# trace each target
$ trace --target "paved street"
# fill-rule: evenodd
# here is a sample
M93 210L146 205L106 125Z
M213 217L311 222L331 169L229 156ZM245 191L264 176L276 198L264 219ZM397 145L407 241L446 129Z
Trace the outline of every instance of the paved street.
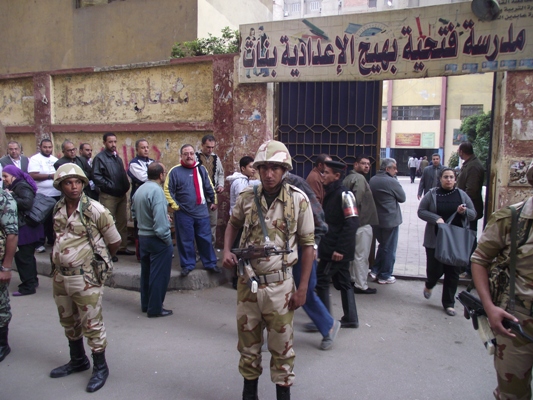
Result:
M235 311L236 293L228 284L200 291L170 292L167 296L166 307L174 310L174 315L163 319L149 319L140 312L138 292L107 288L104 298L104 313L109 342L107 357L111 372L106 386L95 395L83 392L91 373L87 371L58 379L48 378L49 370L68 361L68 346L59 323L51 292L51 278L41 277L37 295L12 298L13 319L10 325L10 343L13 351L0 365L0 399L5 400L87 399L92 398L140 400L153 399L205 400L236 399L241 398L242 380L237 369ZM422 295L422 281L399 280L395 285L379 286L377 295L357 295L357 302L361 326L357 329L341 330L333 349L325 352L317 349L321 338L319 334L303 332L302 326L308 320L302 310L297 311L295 320L296 382L292 391L294 399L318 400L329 399L490 399L496 383L491 360L469 322L459 313L454 317L446 316L440 305L440 284L435 290L432 300L425 300ZM275 387L270 382L268 369L269 355L265 354L265 370L260 380L260 400L275 399ZM340 295L333 289L331 306L337 319L341 316ZM10 290L15 290L19 279L15 274Z

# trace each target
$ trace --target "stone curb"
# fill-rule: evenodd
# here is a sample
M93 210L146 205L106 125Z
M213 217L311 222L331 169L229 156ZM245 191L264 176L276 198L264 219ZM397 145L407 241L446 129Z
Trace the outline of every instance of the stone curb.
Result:
M223 268L220 261L217 263L222 273L214 273L206 271L202 266L200 261L197 266L187 277L180 277L181 269L179 266L179 261L176 256L173 261L171 275L168 287L168 290L200 290L219 286L230 282L232 272ZM134 256L119 256L119 261L114 264L113 272L108 278L105 285L111 287L129 290L140 291L140 265ZM36 253L37 269L38 274L45 276L50 276L51 267L49 247L46 253Z

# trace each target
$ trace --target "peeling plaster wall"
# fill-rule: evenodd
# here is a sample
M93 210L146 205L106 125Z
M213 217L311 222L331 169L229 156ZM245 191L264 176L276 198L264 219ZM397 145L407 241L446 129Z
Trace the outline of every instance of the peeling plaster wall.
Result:
M10 80L0 81L0 121L5 125L26 125L33 124L34 114L33 79L18 79Z
M150 157L162 161L169 169L180 162L180 146L186 143L193 145L198 151L201 147L201 138L209 133L217 138L216 152L222 161L226 176L233 174L241 156L254 154L264 140L272 138L272 109L272 84L250 84L237 86L235 70L237 59L236 55L222 55L198 59L176 60L165 66L147 65L141 68L112 68L108 71L70 70L35 74L28 78L14 80L0 76L1 105L14 108L5 124L7 140L21 141L26 156L30 157L36 153L36 144L45 137L50 137L54 145L54 155L62 158L61 143L67 139L78 145L86 141L93 146L93 156L102 150L102 135L109 130L117 134L119 153L126 165L135 155L134 143L137 139L146 138L150 144ZM229 186L226 182L225 191L219 197L219 212L217 246L222 247L225 227L229 216ZM23 112L21 93L26 93L28 111Z
M495 186L495 201L494 210L525 199L533 194L533 190L530 185L511 179L512 165L519 161L523 161L528 164L533 159L533 71L525 71L523 72L505 72L499 88L499 103L497 107L501 110L495 121L494 127L495 135L493 142L493 160L491 174L491 179Z
M103 72L79 75L59 76L53 79L54 105L53 122L58 124L89 123L145 122L212 121L213 76L211 63L195 63L160 67Z

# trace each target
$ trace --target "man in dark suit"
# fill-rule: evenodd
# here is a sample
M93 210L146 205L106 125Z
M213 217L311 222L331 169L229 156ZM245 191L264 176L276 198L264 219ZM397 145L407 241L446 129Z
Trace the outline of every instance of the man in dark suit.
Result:
M25 156L21 154L21 148L19 143L15 141L10 141L8 144L8 150L7 148L8 155L4 156L5 157L0 158L0 166L1 164L0 173L2 168L8 165L13 165L20 169L24 172L28 173L28 169L29 159Z
M428 166L422 171L422 175L419 184L418 193L417 197L419 201L431 188L438 186L440 171L445 167L441 163L441 159L439 153L434 153L432 156L432 164Z
M477 214L476 219L470 222L470 229L477 233L478 227L478 220L483 217L484 206L482 196L482 191L485 180L485 170L483 165L474 153L472 144L469 142L464 142L459 145L458 152L459 157L464 160L457 180L457 187L465 191L472 201ZM462 278L471 279L471 264L466 267L465 273L461 274Z
M59 159L54 163L54 167L56 170L62 165L68 163L72 163L78 165L83 171L88 179L92 181L92 169L89 165L85 157L81 157L76 155L77 149L75 145L69 140L65 140L62 144L62 149L63 157ZM92 191L90 185L86 185L84 189L85 194L92 198L96 200L98 199L98 195Z

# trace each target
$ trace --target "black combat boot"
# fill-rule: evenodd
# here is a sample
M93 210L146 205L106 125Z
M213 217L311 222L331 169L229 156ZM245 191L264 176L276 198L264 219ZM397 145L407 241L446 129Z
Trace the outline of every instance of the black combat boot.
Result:
M105 351L97 353L92 353L93 361L93 372L86 389L87 392L94 392L98 390L103 387L109 375L109 370L105 358Z
M276 385L276 399L279 400L290 400L290 386L284 386Z
M9 354L11 350L8 344L8 326L6 326L0 328L0 362L4 360L5 357Z
M74 341L69 341L70 353L70 361L66 364L61 366L54 369L50 372L50 377L53 378L65 377L75 372L81 372L90 369L90 363L87 356L86 357L83 341L83 337L79 339Z
M256 380L250 380L244 379L244 385L242 399L245 400L258 400L258 378L254 379Z
M342 328L358 328L359 324L357 311L354 293L353 287L349 286L351 287L347 290L341 290L341 298L343 311L344 315L340 320Z

